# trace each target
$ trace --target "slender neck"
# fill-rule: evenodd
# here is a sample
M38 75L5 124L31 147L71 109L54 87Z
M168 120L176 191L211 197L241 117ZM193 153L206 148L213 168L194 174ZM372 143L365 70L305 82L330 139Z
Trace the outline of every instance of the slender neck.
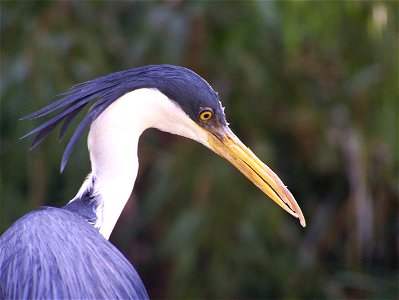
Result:
M121 101L103 115L95 122L91 128L89 136L88 143L92 168L92 175L95 179L93 188L96 199L100 202L97 211L97 226L101 234L108 239L123 209L131 194L137 175L138 168L137 149L138 140L140 135L144 129L136 127L134 131L129 131L124 125L128 124L123 119L117 118L118 113L123 107L123 101ZM132 122L128 125L133 125Z
M97 226L101 234L108 239L123 209L131 194L137 175L139 165L138 162L137 151L138 141L140 136L144 130L151 126L146 120L145 115L148 110L144 107L151 104L150 102L153 97L162 97L162 94L154 94L148 93L148 90L137 90L123 96L112 104L92 123L88 139L88 145L92 169L92 175L95 179L94 186L94 192L100 204L97 210L97 215L98 221Z
M204 142L204 134L186 114L162 93L155 89L139 89L126 94L115 101L92 123L89 134L88 141L92 172L83 184L78 193L70 203L82 197L89 189L97 202L96 213L97 219L95 225L103 236L108 239L123 209L131 194L136 178L138 170L137 146L140 135L148 128L153 127L176 134L182 135L200 142Z

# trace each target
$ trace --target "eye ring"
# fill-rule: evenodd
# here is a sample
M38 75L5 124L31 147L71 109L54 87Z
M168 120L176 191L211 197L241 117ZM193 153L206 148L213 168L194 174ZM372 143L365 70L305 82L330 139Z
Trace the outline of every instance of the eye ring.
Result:
M201 111L199 115L200 120L205 121L206 121L210 120L213 116L213 111L209 109L204 109L206 110Z

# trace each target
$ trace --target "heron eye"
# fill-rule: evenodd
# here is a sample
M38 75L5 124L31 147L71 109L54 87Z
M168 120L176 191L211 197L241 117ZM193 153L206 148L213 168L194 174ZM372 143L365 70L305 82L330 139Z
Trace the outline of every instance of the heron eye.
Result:
M199 117L202 121L207 121L213 117L213 112L210 110L202 110L204 111L200 112Z

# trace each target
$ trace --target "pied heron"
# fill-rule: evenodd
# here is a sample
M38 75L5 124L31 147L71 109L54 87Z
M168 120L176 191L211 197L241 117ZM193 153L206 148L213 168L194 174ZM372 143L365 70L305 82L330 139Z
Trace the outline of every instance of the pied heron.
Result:
M61 172L65 166L75 145L89 126L88 145L92 170L75 196L62 208L42 207L25 215L14 223L0 238L0 298L13 299L105 298L109 299L133 298L144 299L149 297L139 276L132 265L108 240L111 233L132 191L139 167L137 153L138 139L145 129L153 128L192 139L204 145L229 161L258 187L286 211L300 219L301 224L305 227L305 219L296 201L277 175L256 157L230 130L217 94L205 80L192 71L182 67L167 65L151 65L110 74L75 86L59 100L28 116L23 119L36 119L52 114L48 120L25 136L34 136L32 148L39 144L61 122L60 138L64 135L69 124L86 105L92 104L87 114L77 127L68 144L62 158Z

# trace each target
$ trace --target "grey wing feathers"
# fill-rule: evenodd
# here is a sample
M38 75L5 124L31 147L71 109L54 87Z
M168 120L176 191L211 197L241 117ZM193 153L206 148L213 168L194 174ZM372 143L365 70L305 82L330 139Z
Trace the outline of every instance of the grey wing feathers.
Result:
M21 218L0 237L0 299L60 299L64 298L95 299L149 299L146 290L139 276L133 267L119 251L82 218L74 213L63 209L46 207L32 212Z

